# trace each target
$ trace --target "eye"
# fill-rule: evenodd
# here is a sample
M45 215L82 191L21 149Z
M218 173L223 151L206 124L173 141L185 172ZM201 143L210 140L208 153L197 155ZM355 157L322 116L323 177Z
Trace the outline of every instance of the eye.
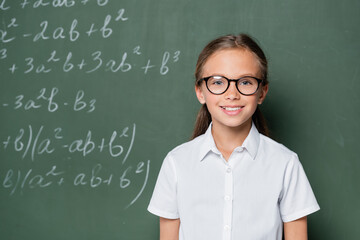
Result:
M220 76L211 76L213 77L209 78L208 83L209 85L220 86L225 85L226 83L226 79Z
M241 78L238 83L239 86L247 86L256 85L257 83L256 79L249 77L243 77L245 78Z

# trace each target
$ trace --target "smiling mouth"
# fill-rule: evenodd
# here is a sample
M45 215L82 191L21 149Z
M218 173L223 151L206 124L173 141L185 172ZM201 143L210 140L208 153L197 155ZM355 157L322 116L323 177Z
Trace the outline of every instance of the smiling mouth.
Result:
M221 106L221 108L227 111L236 111L241 109L244 107L225 107Z

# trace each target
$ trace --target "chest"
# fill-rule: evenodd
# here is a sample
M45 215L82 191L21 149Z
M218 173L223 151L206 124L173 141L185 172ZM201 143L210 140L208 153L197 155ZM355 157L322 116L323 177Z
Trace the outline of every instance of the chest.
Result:
M217 158L209 158L186 169L181 169L178 174L178 194L179 204L186 208L191 208L195 206L202 206L205 208L212 208L217 207L222 208L226 199L231 201L235 208L246 208L250 213L253 209L277 207L279 197L281 193L283 184L283 170L275 167L273 164L264 162L260 160L255 160L245 156L237 159L233 159L227 163Z
M247 156L234 159L230 158L229 162L223 161L219 158L209 157L203 161L178 169L177 176L177 194L178 208L183 227L193 233L199 233L199 237L190 239L202 239L204 233L208 234L207 239L221 239L222 234L231 234L234 239L277 239L277 235L281 234L281 219L279 209L279 199L282 189L283 170L279 168L258 159L255 160ZM261 226L261 231L259 231L259 226Z
M222 196L226 189L231 189L235 196L245 195L249 197L265 198L270 196L275 197L279 195L282 188L284 171L271 164L260 160L254 160L246 156L238 159L232 159L233 161L226 163L220 159L214 158L209 158L203 161L188 167L189 168L182 168L178 173L178 188L179 194L181 193L199 198L218 197Z

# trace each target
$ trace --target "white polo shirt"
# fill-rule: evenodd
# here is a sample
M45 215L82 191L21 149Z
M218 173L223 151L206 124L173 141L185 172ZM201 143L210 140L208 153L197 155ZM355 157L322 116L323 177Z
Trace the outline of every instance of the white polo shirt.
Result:
M152 213L164 218L175 219L180 218L180 225L179 240L282 240L283 222L292 221L312 213L320 209L301 164L296 154L282 145L259 133L253 123L250 133L242 145L236 148L227 162L217 148L213 139L210 125L206 133L192 140L177 147L168 153L162 165L148 209Z

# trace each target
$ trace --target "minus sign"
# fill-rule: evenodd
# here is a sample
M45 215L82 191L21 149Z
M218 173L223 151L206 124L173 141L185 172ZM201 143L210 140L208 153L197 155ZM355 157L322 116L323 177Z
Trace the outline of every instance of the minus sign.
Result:
M6 107L10 105L5 103L1 105L5 106L3 107Z
M69 146L67 145L63 145L64 148L67 148Z
M23 37L28 37L32 35L33 34L23 34Z
M69 103L64 103L65 106L69 105L67 104Z

